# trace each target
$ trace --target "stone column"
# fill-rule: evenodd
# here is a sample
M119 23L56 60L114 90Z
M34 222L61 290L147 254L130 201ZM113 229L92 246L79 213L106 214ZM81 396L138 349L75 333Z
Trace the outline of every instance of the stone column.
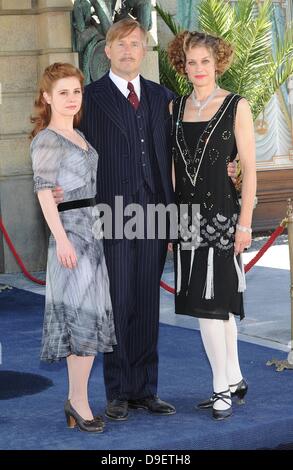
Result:
M0 83L2 92L0 98L0 214L17 251L30 271L43 270L45 265L47 248L46 231L36 197L33 193L32 175L28 136L31 126L29 119L33 109L33 103L39 77L45 66L55 61L65 61L77 64L77 55L72 53L70 16L72 8L72 0L0 0ZM0 231L0 272L15 272L20 270L5 242Z

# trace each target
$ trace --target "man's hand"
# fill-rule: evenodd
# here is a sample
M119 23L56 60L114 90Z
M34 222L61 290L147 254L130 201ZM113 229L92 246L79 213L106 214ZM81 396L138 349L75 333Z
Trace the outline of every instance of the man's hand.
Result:
M234 161L229 163L227 167L228 175L232 180L234 184L236 183L237 179L237 163L235 159Z
M59 203L63 202L64 198L64 192L62 188L60 187L55 187L55 188L52 192L55 203L56 204L58 205Z

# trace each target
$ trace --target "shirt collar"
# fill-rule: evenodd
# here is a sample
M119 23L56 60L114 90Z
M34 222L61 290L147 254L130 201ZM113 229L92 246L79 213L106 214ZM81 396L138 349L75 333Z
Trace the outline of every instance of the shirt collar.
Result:
M110 69L109 76L109 77L118 88L123 95L127 98L129 93L129 91L127 87L128 83L128 81L121 77L117 75ZM140 94L141 90L140 81L140 76L139 74L131 81L132 85L133 83L134 89L140 101Z

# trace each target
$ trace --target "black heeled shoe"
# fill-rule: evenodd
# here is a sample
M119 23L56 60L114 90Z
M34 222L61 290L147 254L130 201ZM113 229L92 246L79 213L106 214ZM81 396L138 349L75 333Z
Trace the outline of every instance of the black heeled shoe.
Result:
M106 424L104 418L102 416L98 415L96 415L95 417L94 415L94 420L100 423L101 425L101 426L105 427Z
M229 394L228 396L227 393L231 391L229 389L222 392L217 393L213 392L213 405L214 405L216 401L221 400L228 405L229 405L229 408L221 410L220 410L213 408L212 417L217 420L222 420L232 415L232 405L230 405L231 398Z
M237 387L235 391L231 392L231 397L235 397L236 396L238 398L237 403L240 405L244 404L245 402L244 398L247 393L248 389L248 384L243 377L242 380L239 382L233 385L229 385L230 388L235 386Z
M100 433L104 431L104 424L102 424L100 416L90 420L86 420L81 417L72 406L69 399L67 400L64 406L64 410L68 427L73 429L76 425L81 431Z

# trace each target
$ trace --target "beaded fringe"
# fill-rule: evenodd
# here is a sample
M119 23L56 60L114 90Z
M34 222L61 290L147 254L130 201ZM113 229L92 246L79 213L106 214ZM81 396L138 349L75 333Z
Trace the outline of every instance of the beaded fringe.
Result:
M246 288L246 282L245 275L244 266L242 258L242 254L240 254L240 262L238 265L237 259L235 253L234 255L234 263L238 278L238 292L244 292Z
M207 268L206 282L204 290L203 295L206 300L214 299L214 248L210 247L208 251ZM238 262L235 253L234 255L234 264L236 271L238 279L238 292L244 292L246 289L246 282L245 275L244 266L242 258L242 254L240 254L239 263ZM179 294L181 290L182 277L181 262L180 244L178 244L177 255L177 282L176 293ZM188 284L188 290L190 284L193 267L195 252L195 247L192 247L191 252L190 266Z
M205 290L205 299L208 300L214 298L214 251L213 247L210 247L208 253L207 268L207 272Z
M179 294L181 290L181 280L182 276L181 269L181 259L180 248L180 244L178 244L177 253L177 284L176 293Z

